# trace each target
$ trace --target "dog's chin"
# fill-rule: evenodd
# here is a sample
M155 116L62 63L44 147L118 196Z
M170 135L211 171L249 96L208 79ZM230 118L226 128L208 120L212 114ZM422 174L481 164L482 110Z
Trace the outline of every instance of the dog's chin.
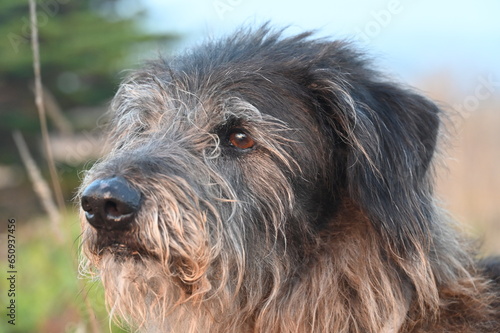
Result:
M104 255L109 255L115 258L120 259L124 259L129 258L139 260L143 257L137 248L129 246L129 245L121 243L114 243L109 245L102 247L100 252Z
M148 259L153 259L154 255L148 251L140 244L130 240L131 238L103 233L98 234L91 247L96 255L102 259L113 259L117 261L131 260L139 262Z

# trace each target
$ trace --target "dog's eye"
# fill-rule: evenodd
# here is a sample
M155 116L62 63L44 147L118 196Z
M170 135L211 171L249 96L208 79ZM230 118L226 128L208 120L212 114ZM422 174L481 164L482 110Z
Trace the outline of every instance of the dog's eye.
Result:
M229 143L233 146L237 148L242 150L247 149L254 147L255 143L252 137L246 133L240 130L235 130L231 132L230 132L228 136Z

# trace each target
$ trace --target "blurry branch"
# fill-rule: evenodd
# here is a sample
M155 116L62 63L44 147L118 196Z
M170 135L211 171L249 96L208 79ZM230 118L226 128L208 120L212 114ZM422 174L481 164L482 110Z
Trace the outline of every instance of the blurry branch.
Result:
M34 191L39 198L45 210L49 216L51 222L51 226L58 240L62 242L63 238L60 229L60 223L61 217L57 208L52 198L50 188L41 175L40 171L30 154L28 147L22 135L19 131L14 131L13 136L14 140L24 165L31 180L33 185Z
M33 63L35 79L35 104L36 104L40 120L41 129L43 144L45 151L51 178L56 200L60 210L64 210L64 201L61 188L59 183L56 169L50 144L43 98L43 93L41 79L41 75L39 53L38 32L36 10L36 4L35 0L29 0L30 8L31 32L31 38L33 53Z
M65 136L69 136L73 134L73 128L72 124L68 121L64 115L60 106L56 99L50 90L46 86L42 84L43 101L46 109L47 116L52 120L53 124L61 134ZM35 87L30 84L30 88L35 95Z
M47 108L51 117L56 125L63 134L68 134L72 132L71 126L63 116L58 104L50 92L42 87L39 53L38 32L36 12L36 4L35 0L29 0L30 9L31 31L32 33L31 37L33 53L33 63L35 79L35 100L40 120L43 143L49 168L54 191L59 208L58 210L51 196L51 192L49 187L42 177L40 172L30 154L27 145L20 132L13 133L14 139L33 184L35 193L37 194L49 216L56 238L62 243L63 237L60 227L60 221L61 217L59 212L64 210L64 200L58 179L48 132L44 101L45 96ZM92 330L95 333L100 332L97 324L93 310L86 299L86 307L89 314Z
M73 128L70 122L66 118L63 113L57 101L52 93L43 85L43 92L44 104L45 104L48 116L52 119L54 126L56 126L60 133L66 136L73 134Z

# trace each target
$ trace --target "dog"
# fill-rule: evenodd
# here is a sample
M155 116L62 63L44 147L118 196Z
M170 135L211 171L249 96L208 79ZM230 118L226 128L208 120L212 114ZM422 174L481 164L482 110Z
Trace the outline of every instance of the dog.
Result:
M255 30L243 29L228 38L209 42L176 57L149 62L122 82L111 104L111 118L108 130L112 151L88 171L80 189L83 259L82 270L101 278L110 315L127 328L148 332L263 332L267 333L398 332L500 332L499 291L493 272L500 267L496 261L486 267L477 262L470 241L458 234L446 214L436 204L433 192L433 162L440 136L443 113L433 102L404 86L387 79L350 42L315 39L310 32L289 36L266 25Z

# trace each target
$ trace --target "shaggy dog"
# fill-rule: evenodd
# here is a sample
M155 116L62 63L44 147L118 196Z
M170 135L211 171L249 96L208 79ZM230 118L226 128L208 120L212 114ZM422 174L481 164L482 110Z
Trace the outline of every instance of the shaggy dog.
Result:
M434 203L432 169L442 114L433 102L385 78L371 66L369 61L347 42L312 39L309 32L289 38L265 26L255 31L243 30L226 39L205 44L173 59L158 59L131 75L122 83L112 103L109 136L114 149L89 171L81 187L84 268L101 277L110 314L133 329L149 332L273 333L402 332L500 332L497 286L486 276L486 270L475 263L467 242L458 235ZM498 267L494 262L487 270L493 272Z

